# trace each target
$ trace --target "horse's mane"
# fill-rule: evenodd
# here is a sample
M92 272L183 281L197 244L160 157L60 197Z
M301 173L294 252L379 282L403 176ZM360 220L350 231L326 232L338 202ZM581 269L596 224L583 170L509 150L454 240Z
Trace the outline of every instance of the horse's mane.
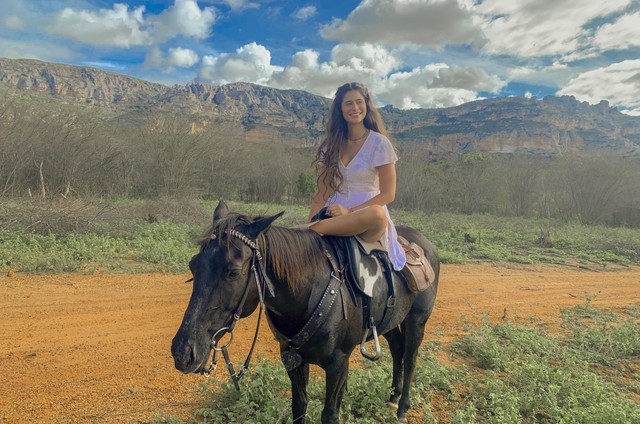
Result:
M313 274L327 267L327 259L324 253L325 248L322 243L322 237L312 230L304 229L290 229L276 226L272 226L263 233L260 242L262 249L266 255L267 265L277 278L286 281L294 293L301 286L310 282Z
M300 287L309 282L314 272L326 266L327 260L324 254L324 248L321 236L312 230L304 229L291 229L272 225L259 236L258 241L259 248L266 262L267 271L278 279L287 283L292 291L296 291ZM216 220L199 242L202 249L215 235L221 244L224 239L228 247L233 239L225 235L231 230L242 224L249 224L259 217L252 217L231 213L223 218Z

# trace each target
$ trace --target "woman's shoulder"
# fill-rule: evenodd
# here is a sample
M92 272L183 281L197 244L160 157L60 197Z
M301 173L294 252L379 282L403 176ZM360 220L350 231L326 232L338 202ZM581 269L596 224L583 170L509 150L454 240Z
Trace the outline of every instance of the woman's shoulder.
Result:
M393 148L390 139L386 136L374 130L370 130L370 136L373 142L372 144L376 146L376 147L387 148Z
M388 137L372 129L370 129L370 136L375 139L381 140L385 140L389 141Z
M377 166L398 161L397 160L397 155L394 147L388 137L371 129L370 138L371 136L370 153L373 159L374 166Z

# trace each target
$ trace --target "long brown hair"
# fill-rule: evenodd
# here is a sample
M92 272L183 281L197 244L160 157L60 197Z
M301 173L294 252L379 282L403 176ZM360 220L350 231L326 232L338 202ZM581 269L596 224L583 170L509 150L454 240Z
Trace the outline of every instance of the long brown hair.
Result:
M351 91L357 91L364 97L366 108L366 113L363 123L366 128L388 136L383 120L371 97L367 88L359 82L351 82L343 85L338 88L331 106L326 128L326 134L317 151L316 156L312 164L316 166L318 173L318 182L325 181L330 192L323 195L327 196L339 191L343 182L343 177L339 165L342 148L348 139L348 126L342 112L342 102L345 95Z

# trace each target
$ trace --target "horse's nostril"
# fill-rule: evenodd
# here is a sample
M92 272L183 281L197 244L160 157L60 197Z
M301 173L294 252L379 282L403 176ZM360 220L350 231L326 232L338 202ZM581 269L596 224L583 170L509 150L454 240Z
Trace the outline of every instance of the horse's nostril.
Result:
M195 361L195 351L190 344L185 344L181 346L172 345L172 356L173 356L176 369L183 371L189 368Z
M185 357L188 358L190 364L193 364L195 361L195 350L189 345L185 347Z

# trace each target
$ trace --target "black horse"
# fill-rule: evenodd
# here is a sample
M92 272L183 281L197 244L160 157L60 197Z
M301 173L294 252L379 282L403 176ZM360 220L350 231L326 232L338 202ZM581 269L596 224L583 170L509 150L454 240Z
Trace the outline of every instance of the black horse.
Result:
M326 388L322 423L339 423L339 411L348 378L349 358L355 346L361 343L367 327L363 323L363 312L353 301L343 282L336 276L335 253L323 237L311 230L284 228L270 225L283 213L269 217L251 217L229 212L224 202L220 202L213 215L214 223L199 251L188 264L193 275L193 291L181 325L173 340L171 349L176 368L185 373L205 371L211 351L224 333L231 332L238 319L249 316L263 300L270 326L280 343L282 358L291 381L293 422L297 424L304 424L307 405L307 384L309 376L309 364L318 364L326 372ZM428 290L412 294L398 278L394 311L384 336L388 342L393 361L392 393L389 402L397 407L398 420L404 423L410 406L409 392L415 370L418 349L423 339L425 326L434 306L438 284L439 260L433 245L417 231L406 227L398 226L398 233L423 248L435 272L435 282ZM387 301L387 284L377 284L371 306L373 315L380 323Z

